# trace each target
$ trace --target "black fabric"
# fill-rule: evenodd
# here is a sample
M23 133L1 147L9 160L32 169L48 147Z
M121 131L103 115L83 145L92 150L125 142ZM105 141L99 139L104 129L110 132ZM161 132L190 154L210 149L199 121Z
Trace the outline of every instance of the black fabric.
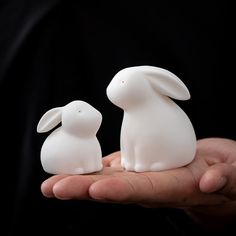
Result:
M41 145L48 134L36 134L37 122L45 111L77 99L87 101L103 113L103 120L98 136L104 156L119 149L119 134L122 117L122 111L109 102L105 94L106 87L116 72L125 67L139 65L152 65L166 68L180 77L190 90L191 100L182 102L176 101L186 112L192 121L198 138L217 136L236 139L235 124L234 63L235 44L234 27L230 6L226 0L223 4L209 1L195 3L183 4L167 1L155 1L155 4L138 4L130 6L120 3L103 3L91 5L75 1L43 0L9 0L0 2L0 101L1 113L0 120L2 137L1 142L3 185L2 189L3 203L7 209L5 216L8 231L14 233L25 233L44 232L63 233L67 235L97 228L101 234L112 233L108 230L107 225L121 232L133 228L135 233L145 228L149 233L164 230L182 235L191 232L198 232L198 228L181 211L172 209L146 209L131 205L101 204L83 201L62 201L44 198L40 191L40 183L49 176L42 169L39 156Z

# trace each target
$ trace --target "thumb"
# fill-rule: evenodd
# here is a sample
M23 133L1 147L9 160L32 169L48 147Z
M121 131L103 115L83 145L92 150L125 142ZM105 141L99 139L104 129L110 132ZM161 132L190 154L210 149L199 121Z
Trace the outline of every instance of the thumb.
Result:
M208 169L203 175L200 180L199 185L201 191L206 193L210 193L218 191L223 194L230 198L235 199L236 199L236 167L230 164L222 163L217 163L208 168Z

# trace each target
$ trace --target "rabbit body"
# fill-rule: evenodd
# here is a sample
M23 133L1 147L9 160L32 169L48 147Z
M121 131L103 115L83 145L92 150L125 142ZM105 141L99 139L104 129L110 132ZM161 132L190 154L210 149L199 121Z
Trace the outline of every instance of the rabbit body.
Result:
M84 174L98 171L102 169L102 154L100 145L96 135L101 123L102 117L101 113L87 103L82 101L74 101L63 107L54 108L45 113L40 120L37 128L38 132L47 132L61 122L62 124L59 128L55 129L46 139L43 144L41 150L41 163L45 171L52 174Z
M132 67L124 69L117 73L107 88L107 94L109 99L116 105L124 110L124 115L122 123L120 140L121 152L121 164L126 170L139 172L148 171L160 171L180 167L186 165L192 161L195 155L196 149L196 136L191 122L185 113L169 96L173 97L177 99L186 100L190 96L186 87L175 75L168 71L160 68L148 66L141 66L137 67Z
M101 170L102 166L101 161L101 157L102 155L100 145L96 137L91 137L85 138L76 136L64 131L60 126L48 136L43 145L41 151L41 162L44 170L49 173L54 174L81 174L93 172Z
M196 145L196 140L194 131L190 121L183 111L175 104L171 101L166 100L165 102L156 104L149 105L142 107L137 111L124 112L124 116L121 131L121 161L124 168L130 171L142 172L145 171L157 171L175 168L186 165L192 161L195 153Z

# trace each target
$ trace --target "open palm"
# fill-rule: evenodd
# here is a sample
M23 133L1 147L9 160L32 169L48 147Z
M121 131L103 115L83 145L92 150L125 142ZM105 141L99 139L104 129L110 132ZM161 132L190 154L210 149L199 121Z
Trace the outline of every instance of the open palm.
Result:
M104 167L102 171L96 173L85 175L56 175L51 177L44 182L41 187L42 193L47 197L55 197L59 199L79 199L94 200L104 202L131 203L135 203L151 207L162 207L162 206L183 208L206 207L213 207L222 204L232 204L232 200L236 199L235 195L236 161L236 145L234 141L223 139L215 139L205 139L198 141L198 148L194 161L185 167L157 172L146 172L138 173L125 171L120 164L120 152L113 153L108 156L103 158Z

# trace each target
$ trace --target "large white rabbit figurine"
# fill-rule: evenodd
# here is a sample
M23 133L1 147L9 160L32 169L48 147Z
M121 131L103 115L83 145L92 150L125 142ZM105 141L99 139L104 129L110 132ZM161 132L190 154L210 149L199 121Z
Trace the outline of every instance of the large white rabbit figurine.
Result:
M191 122L185 113L171 98L179 100L186 100L190 98L189 91L181 80L175 75L169 71L164 69L152 66L137 66L123 69L116 74L110 83L107 88L107 95L111 102L124 110L124 115L121 130L121 163L124 168L129 171L141 172L148 171L158 171L181 167L191 162L194 158L196 150L196 136Z
M46 139L41 148L41 162L44 170L51 174L84 174L98 171L102 169L102 154L100 145L96 136L96 134L102 122L102 117L101 113L89 104L80 100L73 101L63 107L57 107L50 110L43 115L38 124L37 129L38 133L46 132L57 126L61 121L61 126L54 130Z

